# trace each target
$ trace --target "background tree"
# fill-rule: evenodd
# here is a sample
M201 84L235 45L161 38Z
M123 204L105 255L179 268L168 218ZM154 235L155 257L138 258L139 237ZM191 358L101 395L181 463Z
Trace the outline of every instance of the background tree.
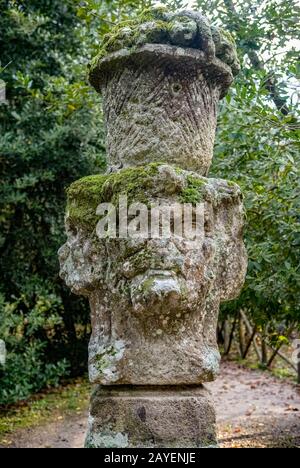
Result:
M262 1L218 0L214 1L202 1L196 2L213 21L217 20L235 36L242 66L242 70L232 89L221 106L212 174L232 179L239 183L243 190L247 215L246 238L249 256L249 268L245 288L238 301L224 307L225 314L235 314L242 310L242 315L247 322L247 314L252 324L252 328L260 332L260 342L262 349L259 356L262 363L270 366L274 358L274 349L268 357L265 345L270 344L276 351L284 344L294 328L299 328L300 314L300 281L299 258L300 234L299 200L300 186L299 143L299 67L297 47L300 39L296 19L299 14L298 2L274 1ZM249 346L241 342L242 356L246 357ZM256 337L249 330L249 322L247 332L251 341Z
M141 10L156 2L144 0L64 0L0 0L0 78L6 82L8 104L0 104L0 169L1 194L0 213L1 233L0 338L5 340L8 350L8 359L5 369L0 370L0 404L9 403L23 398L47 385L56 384L62 376L80 374L86 369L86 352L89 329L88 309L85 302L69 294L58 277L57 249L64 242L63 221L65 205L64 188L80 176L104 170L103 128L100 99L87 83L86 76L87 63L97 50L103 37L118 20L131 18ZM221 107L212 175L235 180L243 189L247 214L246 238L249 255L249 268L245 288L239 300L224 306L220 334L228 349L234 336L240 337L241 356L246 357L252 342L261 362L270 366L276 354L300 323L299 272L300 229L299 224L299 125L298 94L299 64L296 49L300 33L296 28L299 9L295 0L200 0L194 2L162 1L173 9L187 6L202 10L214 23L221 24L235 36L243 69Z
M10 1L1 0L0 33L0 45L2 70L1 77L6 83L8 105L0 104L0 137L1 193L0 216L1 227L0 248L1 253L0 334L8 349L8 358L0 383L0 404L7 403L23 398L47 385L57 383L60 377L67 375L76 375L85 371L88 333L88 310L85 302L71 295L58 277L57 249L64 242L63 223L65 204L64 188L83 175L99 171L103 166L103 143L98 106L93 109L92 104L98 99L85 81L85 64L88 54L81 40L80 27L76 4L71 1L42 0Z

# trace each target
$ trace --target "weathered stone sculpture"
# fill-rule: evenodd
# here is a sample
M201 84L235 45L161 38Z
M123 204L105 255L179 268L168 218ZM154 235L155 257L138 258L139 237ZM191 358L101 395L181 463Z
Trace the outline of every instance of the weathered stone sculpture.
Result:
M212 158L217 115L217 105L220 98L224 96L239 68L235 47L229 34L221 30L211 28L206 18L198 13L185 11L175 14L171 14L159 9L134 22L130 22L125 26L120 25L107 40L93 63L90 73L91 83L103 96L107 133L107 149L110 163L114 170L130 166L142 165L148 162L164 162L177 165L183 169L194 170L203 175L207 174Z
M205 178L211 161L216 121L217 102L225 93L239 67L234 46L227 33L211 28L206 19L197 13L187 11L175 14L159 9L147 13L139 20L117 28L114 35L105 42L90 71L91 82L103 95L107 134L109 170L107 174L87 177L74 183L68 191L68 206L66 219L67 241L60 251L61 276L74 293L88 296L90 303L93 329L89 351L89 370L91 382L96 385L91 404L87 447L202 447L216 444L214 409L203 383L214 379L218 371L219 357L216 340L216 327L220 302L236 298L242 286L246 269L246 255L242 237L243 225L242 197L238 185L222 180ZM127 204L140 202L150 208L158 205L162 212L172 206L203 206L203 238L190 239L171 230L169 236L120 236L124 207L120 203L120 196L126 196ZM98 236L97 226L100 218L98 208L100 204L106 204L108 211L116 205L119 222L116 235Z

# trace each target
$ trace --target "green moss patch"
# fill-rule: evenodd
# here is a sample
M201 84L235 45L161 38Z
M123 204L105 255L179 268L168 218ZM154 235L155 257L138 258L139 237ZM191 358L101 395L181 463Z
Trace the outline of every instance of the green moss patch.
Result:
M155 184L155 177L158 173L158 168L162 163L155 163L144 166L125 169L118 172L107 175L97 175L85 177L73 183L67 191L68 199L67 210L70 222L83 227L90 231L95 228L99 218L95 213L99 204L108 202L118 206L120 196L126 195L128 199L128 203L139 202L147 204L149 201L149 196L147 196L147 189L153 188Z
M205 188L207 184L207 179L201 177L197 178L192 176L188 176L187 179L187 184L186 188L182 191L182 193L180 197L180 201L183 203L187 203L196 204L203 201L204 200Z
M127 196L128 206L137 202L145 204L150 209L156 199L170 198L177 202L196 205L205 201L216 204L234 200L233 193L222 190L210 179L192 174L173 166L174 172L183 177L184 183L171 193L168 189L168 179L158 171L165 164L160 162L132 168L127 168L108 175L94 175L83 178L73 183L67 191L68 198L67 207L68 220L74 227L83 229L90 234L94 231L101 216L96 214L97 208L101 203L111 203L118 212L120 197ZM238 186L230 180L226 186L239 190Z
M118 172L107 175L96 175L85 177L73 183L67 191L68 199L67 208L68 218L71 224L77 227L81 227L91 233L96 227L99 217L96 213L98 205L102 203L112 203L118 209L120 197L126 195L129 204L136 202L143 203L150 207L151 203L156 196L157 192L157 183L159 175L159 168L164 163L153 163L148 165L124 169ZM187 175L186 180L185 187L178 192L178 201L182 203L189 203L194 204L204 201L209 181L206 177ZM179 169L175 167L175 171L179 174L184 173ZM163 193L159 193L159 197L163 197Z
M168 10L162 6L161 8L147 9L134 19L123 21L114 26L109 33L104 36L102 44L98 54L93 60L91 64L91 73L101 59L111 53L124 48L129 49L133 49L146 43L164 43L168 42L168 32L171 30L174 23L168 19Z

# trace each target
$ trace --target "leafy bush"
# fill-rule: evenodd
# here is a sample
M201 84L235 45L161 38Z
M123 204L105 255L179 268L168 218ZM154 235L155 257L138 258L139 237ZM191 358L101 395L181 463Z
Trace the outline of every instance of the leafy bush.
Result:
M1 381L0 405L12 404L28 398L32 394L47 387L58 385L61 377L67 377L69 373L69 366L66 359L59 361L54 364L46 363L44 354L45 344L40 342L29 344L27 348L22 349L22 347L18 348L14 347L14 352L9 353L5 367L0 369Z
M0 403L5 404L24 398L50 384L56 384L59 378L69 373L73 376L86 371L87 351L87 342L89 338L89 314L87 302L72 295L57 275L59 270L57 251L64 241L65 188L73 181L85 175L100 171L104 169L103 131L98 97L85 82L85 72L88 53L81 39L76 3L55 1L0 1L1 7L0 25L1 79L5 81L8 104L0 104L0 243L1 271L0 338L6 342L8 355L7 362L0 379ZM92 108L96 100L98 107Z

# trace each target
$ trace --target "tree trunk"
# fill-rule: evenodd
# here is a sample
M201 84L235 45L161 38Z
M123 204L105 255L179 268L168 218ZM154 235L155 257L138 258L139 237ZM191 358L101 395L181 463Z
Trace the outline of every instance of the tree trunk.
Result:
M269 368L270 368L274 360L278 354L282 346L281 344L280 346L276 348L271 356L268 361L267 366Z
M243 354L243 359L246 359L248 353L250 349L252 342L254 341L257 330L257 328L258 327L254 326L252 333L248 341L247 345Z
M262 334L261 341L261 363L262 365L267 367L268 361L268 352L266 342L266 338L265 334Z
M223 329L224 335L224 354L227 355L228 355L229 350L230 338L230 333L231 329L230 327L230 323L228 319L227 318L224 322L224 331Z
M239 315L239 339L240 355L242 359L244 354L246 348L245 337L245 330L243 320L241 313Z

